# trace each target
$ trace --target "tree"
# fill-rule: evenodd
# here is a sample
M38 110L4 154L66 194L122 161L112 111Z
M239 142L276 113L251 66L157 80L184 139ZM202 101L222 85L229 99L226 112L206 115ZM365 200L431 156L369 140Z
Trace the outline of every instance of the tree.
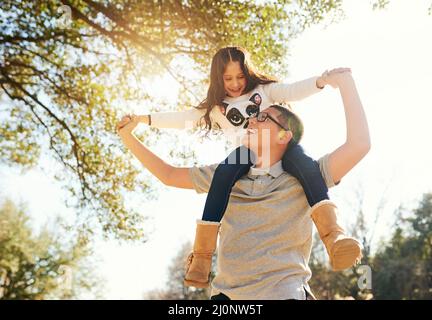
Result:
M316 244L320 241L315 241L310 265L313 274L310 284L317 296L322 299L332 299L346 297L350 297L354 299L402 299L432 299L432 293L432 193L424 195L417 208L410 213L401 207L397 211L394 228L390 240L381 243L379 250L374 254L369 251L370 243L365 235L374 233L365 227L363 214L358 215L358 219L356 223L357 237L361 239L366 249L365 258L362 263L370 266L372 273L372 290L361 290L358 285L359 278L362 274L356 268L339 273L331 272L323 262L322 246ZM378 210L378 214L383 208L385 201L381 201Z
M404 218L401 211L398 215L398 223L392 237L390 242L379 251L375 256L373 260L374 278L374 296L378 299L432 299L432 192L424 195L417 208L408 217Z
M333 0L292 2L281 0L259 4L249 1L212 1L198 0L186 1L164 0L156 1L110 0L99 1L85 0L46 0L28 1L4 0L0 10L0 95L9 99L1 105L0 122L0 158L3 163L30 168L39 164L41 155L49 155L57 161L55 178L62 182L71 195L68 205L77 207L83 229L90 233L97 229L120 239L144 239L143 218L136 210L126 208L124 194L135 192L144 197L152 194L150 179L139 174L122 148L116 135L114 125L128 103L144 102L149 110L160 110L164 105L153 100L150 93L140 89L143 80L158 74L169 73L183 85L178 107L183 108L187 105L195 105L204 97L205 81L211 56L219 47L234 43L245 46L252 51L256 63L263 71L283 73L286 67L282 62L288 48L289 39L298 34L311 24L319 22L328 14L337 12L341 1ZM184 74L198 71L199 77L194 81Z
M391 1L389 0L375 0L372 2L372 6L374 10L381 9L383 9L387 7ZM431 15L432 15L432 1L428 9L428 14Z
M39 234L35 236L29 224L29 219L23 208L18 208L15 204L8 200L0 208L0 299L32 299L70 299L79 297L84 294L97 294L100 287L98 283L99 279L95 277L92 264L88 257L91 253L90 248L83 237L72 237L76 239L65 241L64 227L56 223L59 232L55 233L44 227ZM69 228L68 233L74 234Z
M328 258L324 245L316 233L313 246L310 265L313 274L310 283L311 287L314 291L319 299L371 299L373 296L370 290L366 288L360 288L358 282L364 271L356 266L342 272L337 272L331 271L325 262ZM351 228L347 228L348 234L359 240L362 246L362 257L360 265L370 267L373 256L371 249L378 223L383 214L387 204L387 195L391 182L389 182L383 191L375 210L374 211L373 221L368 221L364 213L365 189L362 184L358 184L353 190L353 195L347 198L352 199L349 203L350 211L356 219Z
M169 268L169 275L166 284L166 288L149 292L144 295L145 299L154 300L209 300L210 296L210 287L206 289L199 289L191 287L185 287L183 283L185 272L185 263L189 254L192 250L192 246L190 242L186 242L181 248L177 256L173 260ZM213 270L210 278L213 279L215 273L214 269L215 267L216 255L214 255L212 264Z

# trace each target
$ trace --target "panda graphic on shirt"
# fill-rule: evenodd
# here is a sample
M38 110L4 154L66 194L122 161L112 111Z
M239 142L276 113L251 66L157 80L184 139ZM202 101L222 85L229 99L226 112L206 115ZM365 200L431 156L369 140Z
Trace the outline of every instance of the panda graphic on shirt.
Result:
M225 101L221 104L223 105L222 112L227 119L233 126L238 127L243 126L244 129L247 128L249 122L248 119L257 115L260 111L260 107L262 102L262 98L259 93L255 93L247 100L242 100L237 102L227 103Z

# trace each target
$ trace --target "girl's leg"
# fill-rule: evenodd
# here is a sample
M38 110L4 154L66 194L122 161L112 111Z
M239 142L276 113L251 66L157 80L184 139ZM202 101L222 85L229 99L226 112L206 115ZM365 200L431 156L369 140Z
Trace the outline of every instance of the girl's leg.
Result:
M306 155L300 145L289 146L283 157L282 162L284 170L297 178L303 188L309 204L311 206L310 213L319 233L320 237L324 244L329 255L331 265L334 271L338 271L346 269L358 263L362 256L360 243L353 238L345 236L344 230L339 224L337 207L333 202L329 200L327 187L321 173L318 162Z
M232 152L217 168L213 177L206 201L203 213L202 220L207 221L220 222L225 212L233 185L237 182L237 180L248 172L252 164L252 160L251 151L245 147L241 146Z
M212 181L207 198L202 219L197 221L196 233L193 251L188 257L186 274L184 280L185 286L192 286L200 288L206 288L209 284L209 276L211 271L212 257L216 248L218 232L221 220L225 212L229 199L230 194L233 186L238 179L248 172L252 162L251 151L242 146L233 151L216 169Z
M312 207L319 202L325 200L329 200L328 189L322 176L318 162L307 155L305 153L303 149L299 144L294 144L296 145L289 146L282 159L282 163L284 170L294 176L299 181L303 188L309 204Z

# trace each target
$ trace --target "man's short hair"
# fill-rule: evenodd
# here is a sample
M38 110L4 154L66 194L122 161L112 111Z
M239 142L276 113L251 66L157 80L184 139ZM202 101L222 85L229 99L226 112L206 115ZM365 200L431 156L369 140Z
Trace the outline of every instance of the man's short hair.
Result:
M275 109L280 112L278 119L283 126L287 128L291 131L293 136L288 146L299 143L303 135L304 129L303 124L299 116L292 112L290 105L271 105L270 107Z

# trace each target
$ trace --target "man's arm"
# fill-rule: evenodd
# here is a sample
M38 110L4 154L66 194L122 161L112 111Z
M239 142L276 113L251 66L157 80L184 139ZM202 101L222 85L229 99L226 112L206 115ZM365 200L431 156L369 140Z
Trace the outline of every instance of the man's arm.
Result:
M346 122L346 142L332 152L329 157L329 168L334 182L337 183L370 151L370 139L368 125L367 121L359 95L356 88L354 80L350 72L345 72L334 74L333 78L329 80L329 84L335 87L339 87L344 106Z
M179 188L192 189L194 188L189 174L189 168L179 168L169 165L156 155L149 150L133 133L133 131L138 124L138 119L132 115L132 118L124 117L118 124L118 132L124 144L145 167L156 177L163 183L166 185Z

